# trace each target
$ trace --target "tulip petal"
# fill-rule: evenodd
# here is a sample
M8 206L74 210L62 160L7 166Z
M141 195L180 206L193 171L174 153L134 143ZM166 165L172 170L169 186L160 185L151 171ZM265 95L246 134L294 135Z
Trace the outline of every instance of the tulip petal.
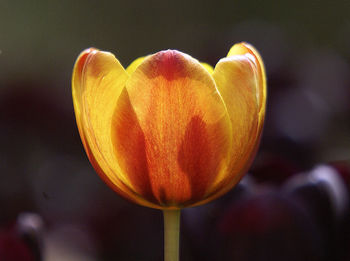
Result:
M214 71L214 69L211 65L207 63L201 62L201 65L212 75Z
M115 150L116 158L121 159L120 167L128 176L136 192L152 202L155 198L160 206L171 208L177 208L190 205L197 201L205 196L210 185L221 172L225 172L230 157L229 153L231 146L231 125L225 105L217 90L212 77L199 62L189 56L175 50L170 50L157 53L146 58L136 69L127 83L125 91L119 98L114 114L112 128L112 139ZM150 196L151 189L154 199Z
M250 58L253 62L255 66L258 73L257 95L259 110L259 119L257 135L258 135L256 144L254 149L252 155L254 155L258 148L260 143L261 135L264 122L265 118L266 105L267 95L267 88L265 68L263 61L258 51L251 45L247 43L243 42L234 45L230 50L227 57L238 55L245 55ZM249 162L245 165L249 166L250 164Z
M227 57L220 60L216 66L213 74L217 87L225 102L229 113L232 126L232 133L233 137L232 146L232 152L231 173L228 175L219 176L216 180L212 187L212 193L213 197L217 197L232 188L240 179L250 164L258 147L265 109L266 91L264 71L261 58L249 49L247 44L238 44L233 47Z
M134 190L128 179L120 169L118 161L115 156L110 134L112 118L115 106L129 76L114 55L110 53L100 51L96 49L90 48L81 53L76 62L73 73L72 88L73 100L79 132L83 142L84 147L91 163L97 172L106 183L113 189L123 196L140 204L147 205L149 203L142 199Z
M81 89L82 74L85 63L89 55L93 54L93 53L97 52L97 50L93 48L89 48L89 49L84 50L79 56L76 62L73 70L72 83L72 93L75 112L78 129L85 149L87 148L87 143L84 132L83 127L82 103L82 87Z
M262 128L265 116L266 101L267 95L267 91L266 76L264 64L262 59L260 55L256 49L251 45L247 43L243 42L242 43L236 44L231 48L227 56L228 57L239 55L245 55L249 57L254 63L258 72L258 90L257 94L259 107L259 129Z
M126 68L126 72L130 75L135 71L138 66L142 63L147 56L143 56L145 57L140 57L136 59Z

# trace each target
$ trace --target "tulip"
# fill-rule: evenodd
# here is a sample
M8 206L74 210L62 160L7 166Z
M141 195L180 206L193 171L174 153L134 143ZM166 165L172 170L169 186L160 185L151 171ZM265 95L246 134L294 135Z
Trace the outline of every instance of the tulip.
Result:
M258 147L265 115L266 90L264 65L258 52L248 43L240 43L233 46L226 57L220 60L214 68L207 64L201 63L187 54L174 50L161 51L149 56L138 58L125 69L113 54L93 48L88 49L82 52L75 63L72 81L72 92L77 124L84 148L91 163L102 179L116 192L127 199L141 205L164 210L165 232L178 229L179 209L203 204L212 200L227 192L238 182L250 165Z

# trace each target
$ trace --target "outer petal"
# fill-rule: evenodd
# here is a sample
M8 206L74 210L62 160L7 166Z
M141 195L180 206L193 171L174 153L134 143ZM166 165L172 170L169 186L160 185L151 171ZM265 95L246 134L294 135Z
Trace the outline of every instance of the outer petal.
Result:
M128 75L117 59L111 53L99 51L96 49L90 48L81 53L76 62L73 73L72 88L73 100L79 132L89 159L95 169L104 181L113 189L123 196L140 204L149 204L138 195L134 190L127 176L123 175L118 164L118 160L115 156L113 146L111 140L111 125L114 109L117 101L128 79Z
M243 42L242 43L236 44L231 48L227 56L228 57L239 55L245 55L249 57L254 63L258 73L258 84L257 93L259 108L259 129L262 128L265 116L265 112L267 95L267 91L266 76L264 64L262 59L260 55L256 49L251 45L247 43Z
M255 147L252 155L255 155L259 145L263 126L265 118L266 105L267 97L267 88L265 68L263 61L258 51L251 45L247 43L243 42L234 45L230 50L227 56L228 57L239 55L244 55L250 58L253 62L258 73L257 76L257 96L259 111L259 118L258 129L257 133L258 137L257 138L258 142L255 143ZM247 162L245 170L250 166L250 162Z
M157 53L147 58L137 68L127 83L125 89L119 99L114 115L112 130L113 141L116 157L123 160L120 164L122 170L129 176L136 191L142 195L150 201L156 200L161 207L168 208L178 208L191 205L204 199L207 195L208 188L218 175L227 171L227 166L230 157L229 153L231 146L231 127L226 108L211 76L195 59L177 51L170 50ZM140 179L150 180L140 184Z
M212 187L212 195L209 200L222 194L232 188L240 179L249 166L258 147L263 121L265 110L266 91L264 70L260 56L258 56L256 51L253 52L251 47L244 43L233 46L227 58L221 59L216 66L213 75L218 89L224 100L227 107L232 125L232 136L233 134L232 151L231 172L226 175L219 176Z

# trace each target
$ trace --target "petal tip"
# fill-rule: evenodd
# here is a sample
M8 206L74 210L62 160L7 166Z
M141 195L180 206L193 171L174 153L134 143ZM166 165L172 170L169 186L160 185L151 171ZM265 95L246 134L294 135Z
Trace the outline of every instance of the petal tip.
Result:
M176 50L173 50L169 49L167 50L161 51L153 55L153 59L148 60L148 61L152 61L153 65L152 66L152 73L148 75L152 76L150 77L155 76L162 75L163 77L169 81L171 81L179 77L183 76L184 72L184 68L185 64L184 59L186 59L184 54Z
M94 48L90 47L92 48L88 48L81 52L77 59L76 63L75 70L80 76L82 72L85 64L86 64L87 60L90 55L98 52L98 49Z

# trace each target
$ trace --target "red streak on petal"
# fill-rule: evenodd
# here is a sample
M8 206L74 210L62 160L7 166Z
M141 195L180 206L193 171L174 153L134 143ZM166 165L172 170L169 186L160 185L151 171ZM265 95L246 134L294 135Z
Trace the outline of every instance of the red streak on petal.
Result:
M209 185L215 178L217 174L219 165L222 159L222 152L226 150L224 142L225 138L220 136L219 124L215 124L214 126L207 126L199 116L195 116L191 120L187 127L178 155L178 163L184 173L188 176L191 189L191 197L190 202L195 202L202 199Z
M152 65L152 69L147 72L147 74L150 78L155 77L160 75L164 77L166 80L171 81L179 77L183 77L185 72L184 71L184 66L182 58L177 51L173 50L165 50L167 51L162 51L156 54L155 61Z
M141 128L134 110L130 102L129 96L125 88L122 92L117 104L112 123L112 140L118 162L122 169L127 175L136 192L142 196L147 200L154 203L156 201L153 195L150 183L148 166L145 147L145 139L144 134Z

